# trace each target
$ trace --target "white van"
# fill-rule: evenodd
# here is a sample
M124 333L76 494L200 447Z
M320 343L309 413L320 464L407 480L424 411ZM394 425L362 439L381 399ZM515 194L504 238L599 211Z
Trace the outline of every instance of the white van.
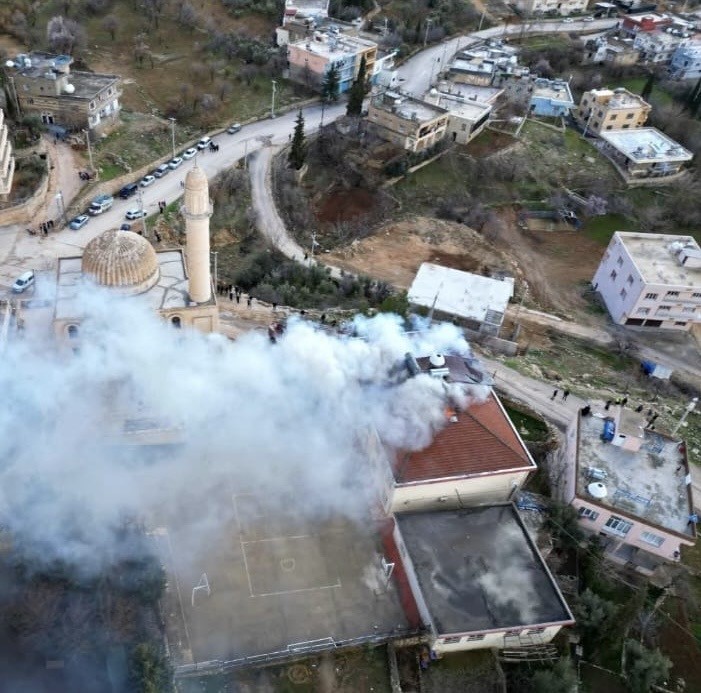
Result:
M93 200L88 210L89 214L93 216L99 215L108 210L113 206L114 198L110 195L103 194L97 197Z
M17 279L12 286L12 293L22 293L35 284L35 275L34 271L30 270L25 272L21 275Z

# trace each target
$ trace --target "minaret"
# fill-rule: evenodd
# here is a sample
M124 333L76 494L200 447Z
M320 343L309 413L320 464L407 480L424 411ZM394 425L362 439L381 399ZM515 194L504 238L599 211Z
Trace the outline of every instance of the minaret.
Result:
M210 300L211 296L209 226L209 219L212 213L212 209L209 199L207 178L203 171L195 164L185 177L184 200L181 212L185 220L186 228L186 258L189 281L188 289L190 300L196 303L204 303Z

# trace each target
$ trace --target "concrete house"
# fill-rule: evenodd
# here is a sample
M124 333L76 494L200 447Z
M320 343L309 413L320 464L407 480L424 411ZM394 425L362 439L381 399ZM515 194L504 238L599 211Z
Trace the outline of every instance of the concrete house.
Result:
M516 0L514 6L524 15L528 16L548 14L556 14L562 16L566 16L574 13L586 11L588 0Z
M604 547L606 557L620 564L630 566L648 576L662 563L679 561L681 547L694 545L696 533L689 468L684 444L679 439L663 435L651 429L645 414L614 406L608 411L599 403L593 405L592 415L577 417L568 428L561 459L565 472L562 491L564 501L570 503L577 511L581 527L586 531L598 535Z
M472 43L458 53L450 63L448 67L448 76L451 81L457 84L469 84L486 87L492 85L500 74L521 74L528 73L528 68L518 65L518 49L497 39L488 39Z
M665 14L650 12L649 13L633 14L624 15L620 27L621 34L633 36L639 33L648 33L669 27L672 23L672 18Z
M615 232L592 280L593 286L600 294L614 322L622 325L680 330L690 330L695 323L701 322L701 249L693 238L688 236L626 232Z
M420 357L406 364L410 372L426 374L450 383L474 389L467 407L461 408L454 404L447 403L445 426L438 432L428 446L421 450L398 453L392 461L391 488L387 494L391 512L398 512L471 506L508 502L536 469L535 463L495 393L489 388L479 385L484 376L474 362L456 355L434 355L430 357Z
M663 31L645 32L640 32L636 34L633 42L634 48L638 50L640 54L640 59L643 63L658 64L667 64L671 62L672 57L679 46L688 41L688 34L669 29ZM674 31L676 33L668 33Z
M584 64L600 64L607 63L618 66L631 66L638 62L640 55L639 51L634 47L632 38L620 38L605 36L602 36L586 41L585 46Z
M370 82L374 78L377 53L377 44L369 40L341 33L332 29L326 32L316 31L309 37L288 45L289 78L310 88L318 91L322 88L326 75L333 66L337 69L339 77L339 94L349 90L357 75L363 55L366 61L366 73Z
M701 40L696 39L679 45L673 54L670 63L669 72L672 77L679 80L698 79L701 75Z
M587 133L595 133L599 134L603 131L641 128L646 122L652 107L639 96L623 88L612 89L593 89L583 93L580 104L575 113L575 117L581 126L585 128Z
M478 101L476 95L474 99L463 96L460 89L447 93L435 88L424 96L427 102L446 109L449 113L448 130L448 135L455 143L466 144L479 134L485 128L492 110L492 105ZM466 86L466 90L482 90L499 92L499 90L488 87L472 87Z
M446 109L397 92L386 91L372 97L368 111L367 121L372 125L378 136L407 151L418 152L428 148L440 141L446 136L449 118L449 114Z
M663 183L665 178L669 178L681 173L685 165L693 159L693 154L663 133L654 128L646 127L632 130L620 129L600 132L600 136L604 143L600 151L609 158L625 181L630 184L651 180L657 183Z
M54 55L38 52L33 52L27 55L22 54L7 62L5 68L11 92L11 98L16 98L19 109L23 114L33 114L39 116L44 124L61 126L70 130L86 129L100 134L117 123L120 110L121 80L119 76L71 70L72 58L66 55Z
M532 115L548 117L562 117L567 115L574 106L574 103L568 83L564 80L537 78L533 80L529 103L529 111Z
M4 112L0 108L0 198L9 195L12 187L15 165L15 161L12 150L12 146L8 138L8 128L4 118Z
M456 319L469 329L487 334L497 334L502 324L508 303L514 292L514 278L495 279L430 263L422 263L413 281L408 293L408 299L410 304L427 308L447 319Z
M485 507L427 512L402 513L395 516L390 537L384 543L392 545L387 552L401 568L395 572L403 603L413 604L422 625L427 629L431 648L438 655L455 651L490 648L495 649L522 648L549 643L562 627L574 624L574 619L557 585L512 504L504 504Z

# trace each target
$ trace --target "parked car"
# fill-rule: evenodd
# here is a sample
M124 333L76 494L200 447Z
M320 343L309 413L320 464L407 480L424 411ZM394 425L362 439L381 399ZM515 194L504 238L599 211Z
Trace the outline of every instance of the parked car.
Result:
M562 20L563 23L574 23L575 19L570 17L567 17Z
M34 271L30 270L25 272L21 275L16 280L12 286L12 293L22 293L35 284L35 275Z
M155 175L151 174L147 174L149 175L144 176L139 184L143 187L147 187L151 185L155 182Z
M169 164L162 164L155 170L153 174L156 178L160 178L167 174L171 169Z
M592 16L587 16L583 18L582 21L587 22L593 22L595 18Z
M127 211L124 217L129 220L136 220L147 216L147 212L145 210L136 208L132 208Z
M122 223L120 226L119 230L122 231L130 231L131 229L131 225L127 223Z
M119 197L122 199L127 199L134 195L138 190L138 183L131 183L124 186L119 192Z
M240 123L234 123L227 128L227 133L230 134L235 134L240 131L242 127Z
M187 160L191 159L196 155L198 150L196 148L192 147L184 151L181 155L183 159Z
M69 228L73 230L78 230L82 228L86 225L89 220L89 215L83 214L78 216L71 220L69 224Z
M95 198L92 202L88 210L88 213L93 216L99 215L108 210L113 206L114 199L111 195L103 194Z
M198 142L196 146L198 150L200 150L204 149L209 146L209 145L211 141L211 137L207 136L203 136Z
M183 163L183 159L180 157L174 157L168 164L168 165L172 171L178 168Z

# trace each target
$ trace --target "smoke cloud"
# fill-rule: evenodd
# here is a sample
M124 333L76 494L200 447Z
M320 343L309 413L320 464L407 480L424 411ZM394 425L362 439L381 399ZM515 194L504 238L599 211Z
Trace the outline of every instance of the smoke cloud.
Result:
M0 462L0 522L45 559L61 558L91 571L108 559L113 528L125 517L138 516L157 523L165 510L192 509L204 532L232 510L216 506L220 489L261 494L277 503L293 504L311 517L341 513L364 519L370 484L362 441L372 426L390 449L418 449L427 445L442 422L447 384L423 374L411 379L399 377L397 366L407 351L420 355L436 351L467 354L469 348L456 327L442 324L408 336L396 315L356 319L353 337L331 334L303 321L293 321L276 345L256 331L232 343L222 336L172 329L137 298L116 299L104 289L90 285L79 296L79 313L84 315L77 354L58 351L52 337L27 331L25 338L9 343L0 364ZM139 428L163 433L178 444L150 446L129 444ZM453 398L466 397L462 390L450 393Z

